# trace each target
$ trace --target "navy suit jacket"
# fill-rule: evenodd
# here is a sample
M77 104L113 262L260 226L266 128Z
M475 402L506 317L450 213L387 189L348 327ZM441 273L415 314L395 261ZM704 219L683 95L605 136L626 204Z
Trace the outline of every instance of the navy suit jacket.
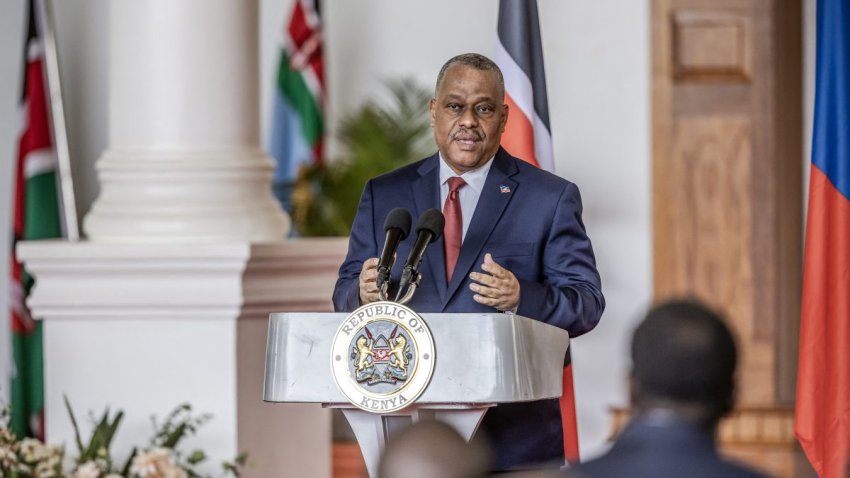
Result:
M664 424L654 424L638 418L629 424L607 454L566 471L566 476L574 478L612 478L626 476L636 478L678 478L682 477L699 478L765 478L766 475L733 462L722 459L717 455L714 438L710 432L685 422L672 422Z
M422 277L419 288L408 306L418 312L496 312L493 308L474 302L469 272L480 272L485 253L491 253L494 261L511 271L520 282L520 298L517 314L565 329L574 337L590 330L597 324L604 309L604 299L591 245L581 218L582 206L578 188L572 183L511 156L501 148L495 156L463 242L451 283L446 283L445 259L442 237L428 247L420 267ZM364 261L380 255L385 238L383 223L387 214L395 207L407 208L415 219L430 207L440 209L439 156L435 155L370 180L365 187L351 232L348 254L340 269L333 297L336 311L351 311L359 307L359 276ZM496 469L507 469L539 463L563 462L563 437L557 399L497 406L486 413L480 428L495 448ZM393 284L398 283L402 267L414 243L416 234L412 230L410 236L399 245L396 262L392 272Z

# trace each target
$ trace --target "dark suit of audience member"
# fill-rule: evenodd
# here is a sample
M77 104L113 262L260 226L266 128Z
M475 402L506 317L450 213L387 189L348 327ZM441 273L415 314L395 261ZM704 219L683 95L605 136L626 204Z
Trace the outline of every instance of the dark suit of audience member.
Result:
M601 478L615 477L648 478L686 477L693 478L713 477L736 478L763 477L762 473L719 457L716 446L716 434L719 420L733 408L737 353L733 336L720 316L699 303L691 301L672 301L654 307L635 331L632 343L633 370L631 376L632 410L634 416L606 455L566 471L570 477Z

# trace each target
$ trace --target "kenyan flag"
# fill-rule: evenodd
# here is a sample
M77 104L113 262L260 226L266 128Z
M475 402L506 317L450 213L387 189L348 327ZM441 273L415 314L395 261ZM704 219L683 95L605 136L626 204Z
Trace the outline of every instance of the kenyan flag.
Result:
M322 43L322 26L318 8L318 0L295 0L288 26L283 32L280 63L277 79L269 153L275 159L276 165L273 182L274 193L287 211L291 212L290 194L300 169L304 164L321 163L324 131L324 81Z
M29 314L25 301L33 282L17 259L14 248L16 241L62 237L56 170L56 156L51 138L43 68L43 45L32 1L30 1L29 23L24 55L25 63L23 89L20 107L21 127L16 174L13 230L14 232L11 269L11 315L13 362L10 392L12 411L11 429L19 436L33 436L44 439L43 415L44 397L42 343L42 325Z

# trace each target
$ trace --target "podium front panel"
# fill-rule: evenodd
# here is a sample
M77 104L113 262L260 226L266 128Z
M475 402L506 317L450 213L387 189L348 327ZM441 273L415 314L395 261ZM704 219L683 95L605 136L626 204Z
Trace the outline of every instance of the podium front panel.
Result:
M436 360L434 372L429 385L416 404L462 404L516 402L560 397L563 361L569 342L567 331L521 316L502 314L433 314L420 314L428 324L434 339ZM270 315L266 360L264 400L271 402L292 402L349 403L337 387L331 372L331 348L335 332L349 314L343 313L276 313Z

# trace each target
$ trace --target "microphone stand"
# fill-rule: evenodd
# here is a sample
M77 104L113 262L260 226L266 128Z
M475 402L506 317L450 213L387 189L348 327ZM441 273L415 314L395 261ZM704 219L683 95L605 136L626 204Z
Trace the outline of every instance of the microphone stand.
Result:
M412 267L409 267L404 270L400 283L406 285L406 290L397 290L395 302L404 305L411 300L419 284L422 275L417 270Z
M389 279L385 281L384 281L379 290L379 296L382 301L388 301L388 288L390 280Z
M388 289L389 281L386 281L379 290L379 296L382 301L389 301L398 303L405 306L412 298L418 286L421 276L422 275L415 271L411 273L416 275L408 282L406 293L399 299L394 300L389 298L389 293Z

